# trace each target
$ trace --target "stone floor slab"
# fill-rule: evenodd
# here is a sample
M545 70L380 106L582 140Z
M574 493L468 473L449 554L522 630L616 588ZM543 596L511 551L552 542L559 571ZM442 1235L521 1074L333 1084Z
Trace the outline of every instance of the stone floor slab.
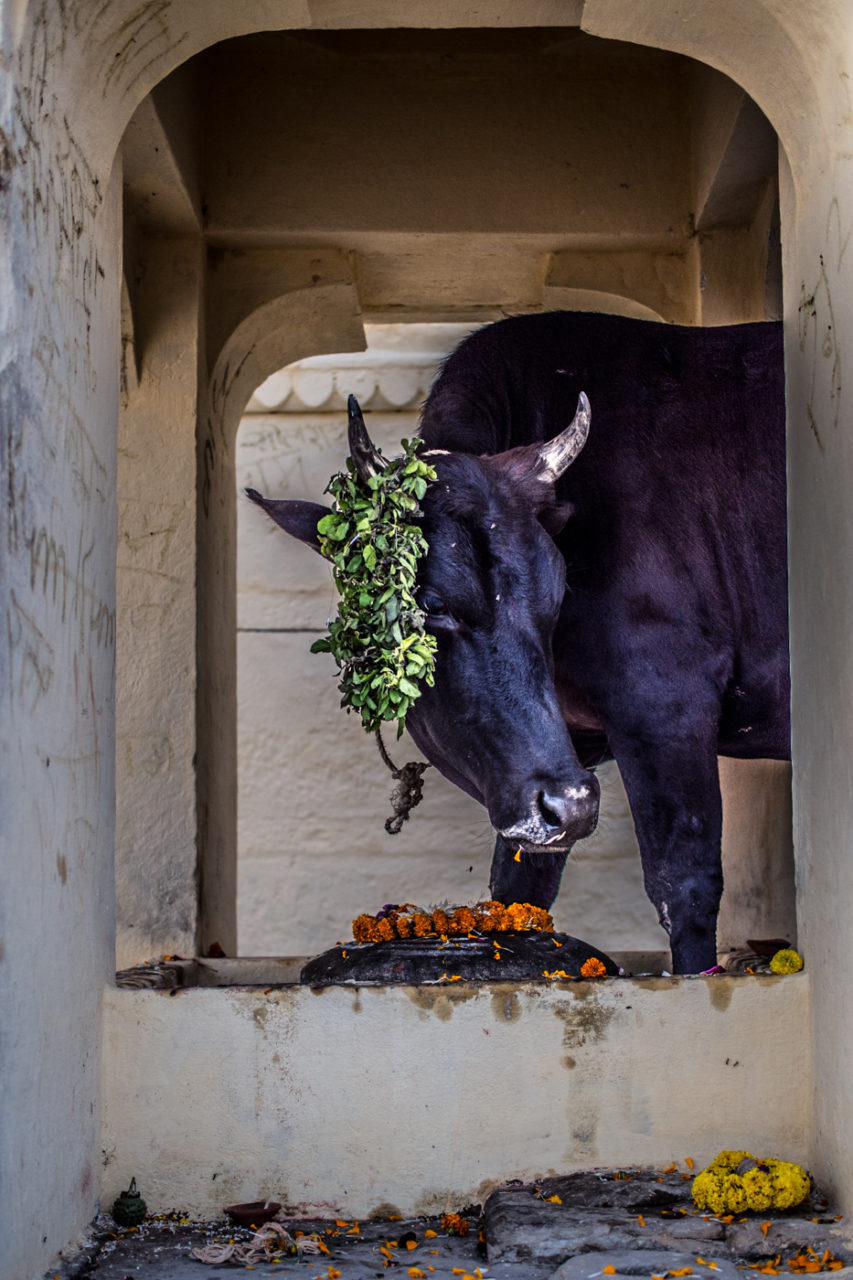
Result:
M654 1249L635 1249L580 1254L564 1262L553 1274L552 1280L642 1280L665 1279L675 1273L682 1273L686 1280L744 1280L734 1263L724 1258L704 1255L701 1264L694 1252L682 1252ZM613 1271L604 1271L612 1266Z
M685 1216L662 1217L633 1211L629 1214L617 1208L570 1208L544 1200L531 1191L496 1191L485 1204L487 1256L490 1263L501 1261L517 1262L535 1258L548 1260L556 1265L575 1254L591 1250L624 1250L649 1248L686 1250L701 1253L724 1236L724 1227L717 1219Z
M824 1219L817 1216L808 1218L798 1215L750 1215L744 1220L736 1220L728 1227L726 1235L727 1243L733 1253L749 1261L779 1254L787 1257L807 1246L822 1255L827 1248L835 1255L844 1244L845 1234L842 1225L833 1218ZM766 1231L761 1228L766 1223Z

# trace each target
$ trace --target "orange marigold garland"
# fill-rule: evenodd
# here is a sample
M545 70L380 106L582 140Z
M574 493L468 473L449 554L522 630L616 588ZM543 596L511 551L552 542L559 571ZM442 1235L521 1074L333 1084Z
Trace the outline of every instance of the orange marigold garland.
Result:
M466 936L472 933L485 933L519 931L533 931L554 932L553 918L544 909L525 903L516 903L506 906L494 900L470 906L436 908L430 914L410 903L399 905L388 905L375 915L361 914L353 922L353 937L357 943L372 943L400 938L440 936Z

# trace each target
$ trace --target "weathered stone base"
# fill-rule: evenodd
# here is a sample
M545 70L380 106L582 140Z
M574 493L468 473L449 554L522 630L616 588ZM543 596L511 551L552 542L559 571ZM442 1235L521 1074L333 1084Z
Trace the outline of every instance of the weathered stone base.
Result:
M755 1262L781 1254L785 1259L808 1247L821 1256L827 1248L834 1256L853 1261L853 1255L845 1244L844 1230L816 1191L804 1205L787 1213L743 1213L727 1220L696 1210L691 1196L692 1174L674 1172L663 1174L647 1171L585 1172L545 1179L537 1184L497 1189L483 1206L488 1262L522 1262L533 1258L560 1264L559 1280L584 1280L601 1274L602 1267L613 1266L619 1275L660 1275L692 1265L697 1280L705 1273L697 1256L716 1263L717 1276L734 1275L735 1264ZM581 1257L594 1251L595 1259Z
M301 971L301 982L314 986L400 982L412 984L433 983L456 979L477 982L541 980L557 973L563 978L581 978L581 966L589 959L597 959L604 965L608 976L616 976L620 969L613 959L589 944L563 933L507 932L478 937L416 938L376 943L339 945L312 959Z

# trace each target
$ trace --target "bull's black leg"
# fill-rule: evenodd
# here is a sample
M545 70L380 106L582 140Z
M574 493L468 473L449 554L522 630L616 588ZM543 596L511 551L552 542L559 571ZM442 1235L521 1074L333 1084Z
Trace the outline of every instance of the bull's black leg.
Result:
M656 907L661 924L670 935L673 973L698 973L717 965L716 924L723 884L721 860L722 811L715 746L700 740L669 742L619 742L616 734L611 739L631 806L642 860L646 892Z
M523 852L519 861L515 859L519 843L509 841L497 834L490 876L490 891L493 899L507 905L518 901L549 909L557 897L561 879L569 851L550 853L546 852L530 854Z

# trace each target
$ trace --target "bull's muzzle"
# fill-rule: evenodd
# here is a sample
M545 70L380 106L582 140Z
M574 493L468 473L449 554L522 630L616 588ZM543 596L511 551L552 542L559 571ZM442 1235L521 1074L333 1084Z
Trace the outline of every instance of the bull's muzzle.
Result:
M500 828L500 835L529 848L552 848L556 852L591 834L597 824L599 807L600 787L595 775L589 774L581 780L561 788L545 784L532 786L528 793L527 812L521 819L510 826Z

